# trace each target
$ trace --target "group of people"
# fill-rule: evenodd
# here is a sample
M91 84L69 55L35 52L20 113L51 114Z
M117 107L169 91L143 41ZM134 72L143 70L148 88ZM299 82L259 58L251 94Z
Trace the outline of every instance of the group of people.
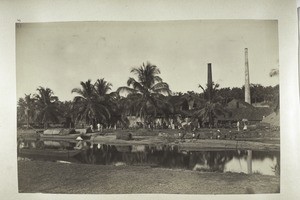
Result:
M134 122L134 124L132 127L140 128L157 129L168 129L166 128L173 129L181 129L185 127L186 126L193 126L192 130L193 129L199 128L201 127L199 122L191 122L190 120L186 119L184 119L181 123L176 120L173 120L168 123L164 122L166 121L158 122L154 121L154 122L143 123L139 122ZM248 121L242 120L241 121L237 121L236 126L238 131L240 131L241 129L241 124L243 127L242 129L244 131L248 129L247 122ZM97 128L95 131L93 124L92 124L89 126L92 132L95 132L96 130L102 132L104 127L102 124L98 123L96 124Z
M102 132L103 130L103 125L99 123L97 123L97 131L98 131ZM94 127L92 123L90 126L91 131L94 132L94 130L95 132Z
M247 124L246 121L243 121L243 131L246 131L248 127L247 128ZM240 131L240 121L237 121L237 130Z

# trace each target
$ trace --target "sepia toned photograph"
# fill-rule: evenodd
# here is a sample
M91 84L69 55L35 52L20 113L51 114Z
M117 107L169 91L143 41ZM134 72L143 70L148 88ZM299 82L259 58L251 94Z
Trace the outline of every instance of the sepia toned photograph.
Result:
M18 193L87 194L279 194L281 165L280 154L279 51L278 20L170 20L168 21L103 21L16 23L16 59L17 165Z

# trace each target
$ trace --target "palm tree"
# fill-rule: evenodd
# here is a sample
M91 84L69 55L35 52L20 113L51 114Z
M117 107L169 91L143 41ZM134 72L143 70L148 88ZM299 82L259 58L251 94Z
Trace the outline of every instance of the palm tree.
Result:
M98 99L98 101L107 106L108 109L111 115L109 121L110 125L115 125L119 122L124 125L126 125L126 120L125 122L124 118L121 113L121 108L119 104L120 102L120 96L118 92L108 92L111 90L112 84L104 80L104 78L100 79L97 79L96 83L94 84L96 92Z
M193 118L200 118L202 122L207 121L209 122L209 126L212 127L214 123L214 119L215 119L220 115L226 115L227 112L226 111L223 107L220 102L222 99L218 94L218 92L219 84L214 84L216 83L212 82L212 87L210 95L208 94L209 92L208 84L205 90L199 83L199 87L203 90L203 96L206 101L207 101L204 106L198 107L193 114Z
M29 124L31 120L32 121L34 117L34 113L35 99L31 97L31 94L27 95L25 93L25 97L24 98L20 98L18 102L18 119L26 118L25 119L27 128L29 128Z
M198 87L202 89L203 91L203 95L204 99L206 99L210 101L216 101L219 96L217 94L219 90L218 89L220 85L218 84L214 84L216 83L212 82L212 86L210 98L212 99L209 99L209 88L208 84L206 84L206 88L205 88L199 84Z
M126 116L130 113L127 108L128 108L128 98L121 97L119 94L114 92L113 94L114 94L110 100L112 102L111 111L112 114L111 115L110 123L113 125L121 125L123 128L128 127L129 123L129 121Z
M208 121L209 122L209 126L212 127L216 118L221 115L226 116L224 115L228 114L227 112L219 102L205 102L207 103L203 106L205 107L200 107L194 111L193 116L193 118L196 118L201 119L202 122Z
M96 83L94 84L95 86L96 91L98 95L98 96L102 97L106 96L111 89L112 85L112 84L104 80L104 78L100 79L97 79Z
M137 76L137 80L131 77L128 79L127 84L128 87L122 87L118 88L117 92L125 92L129 95L127 96L128 102L127 107L131 112L131 113L144 119L149 116L155 117L160 110L161 112L164 107L168 107L168 103L163 100L163 96L171 94L168 83L163 82L162 78L159 76L160 72L156 65L152 65L149 61L145 66L144 62L140 67L131 69L131 73Z
M87 123L95 124L97 120L98 121L105 122L110 118L110 113L108 108L106 104L105 106L105 101L99 101L105 97L101 96L105 90L100 89L99 83L96 90L94 85L91 83L91 79L85 82L81 81L80 83L82 88L75 88L70 92L79 94L80 95L74 97L73 101L74 105L73 108L77 113L76 119L81 121L85 121Z
M38 94L35 95L36 101L37 119L38 121L43 123L44 125L45 130L50 122L57 123L59 122L58 115L59 117L60 113L58 106L58 97L53 95L55 94L53 92L51 89L42 87L40 86L41 87L37 88Z
M59 109L61 113L61 116L64 117L65 121L64 122L64 127L67 128L72 128L73 126L73 122L75 117L74 116L74 111L72 109L72 105L73 105L72 101L65 101L63 102L59 101L58 104Z

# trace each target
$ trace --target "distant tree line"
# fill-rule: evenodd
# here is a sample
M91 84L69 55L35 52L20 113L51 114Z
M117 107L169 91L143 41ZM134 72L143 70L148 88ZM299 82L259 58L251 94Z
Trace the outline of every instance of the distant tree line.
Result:
M208 101L207 86L199 86L199 91L190 91L185 93L177 92L172 93L167 83L159 76L160 72L159 68L148 62L138 67L133 68L130 72L135 77L130 77L127 82L127 85L119 88L115 91L111 91L112 84L103 78L99 79L94 83L90 80L80 82L80 86L70 91L76 95L72 101L60 101L51 89L46 87L37 87L37 94L27 94L18 100L17 113L17 121L19 126L22 125L27 127L37 125L42 125L45 129L51 124L62 124L66 127L77 125L92 124L100 123L107 127L114 126L126 127L128 124L127 116L134 116L142 118L146 122L152 122L156 117L172 118L179 113L182 117L186 114L185 110L193 110L193 116L202 120L206 120L210 121L219 113L224 112L224 106L233 99L244 100L244 87L220 88L220 85L213 83L212 92L212 98ZM275 109L279 109L279 85L266 87L259 84L251 84L251 99L252 103L263 103ZM194 102L192 108L187 102ZM272 76L277 75L273 71Z

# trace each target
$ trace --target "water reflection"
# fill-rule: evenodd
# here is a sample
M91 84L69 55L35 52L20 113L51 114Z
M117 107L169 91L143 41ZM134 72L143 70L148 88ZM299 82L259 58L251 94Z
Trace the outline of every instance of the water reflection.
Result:
M216 150L218 151L208 150L190 151L180 148L176 145L118 145L96 144L85 142L84 148L80 150L75 150L76 142L54 141L24 141L18 145L19 149L32 149L32 155L28 154L24 157L33 157L37 150L52 150L62 152L69 152L64 160L83 163L107 165L120 165L120 163L128 165L145 165L155 167L160 167L176 169L196 170L210 172L227 172L258 173L266 175L275 175L276 165L278 168L280 161L279 152L248 151L240 150ZM19 154L20 157L25 155Z

